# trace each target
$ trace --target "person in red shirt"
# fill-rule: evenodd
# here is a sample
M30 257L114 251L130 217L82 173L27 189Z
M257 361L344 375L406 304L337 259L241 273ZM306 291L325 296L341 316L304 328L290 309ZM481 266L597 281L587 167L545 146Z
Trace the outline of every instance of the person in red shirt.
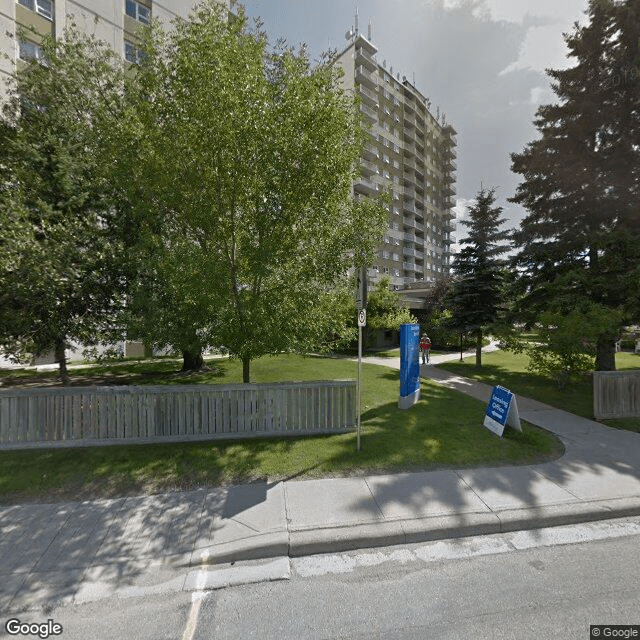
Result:
M421 337L419 345L422 356L422 363L424 364L429 362L429 357L431 345L431 342L426 333L423 333Z

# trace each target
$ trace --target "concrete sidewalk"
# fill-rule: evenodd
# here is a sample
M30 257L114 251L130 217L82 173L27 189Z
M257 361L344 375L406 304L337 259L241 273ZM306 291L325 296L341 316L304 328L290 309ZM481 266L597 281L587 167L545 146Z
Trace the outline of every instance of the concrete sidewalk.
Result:
M557 434L566 446L565 455L553 462L529 466L470 469L251 484L181 493L64 504L29 504L0 508L0 611L18 611L71 602L81 603L115 594L158 593L168 590L207 588L225 583L226 562L274 558L266 578L287 577L287 557L545 527L640 514L640 434L614 430L532 400L517 397L522 418ZM487 402L491 388L425 364L422 375ZM394 359L384 358L381 363L394 367ZM201 567L215 564L217 573Z

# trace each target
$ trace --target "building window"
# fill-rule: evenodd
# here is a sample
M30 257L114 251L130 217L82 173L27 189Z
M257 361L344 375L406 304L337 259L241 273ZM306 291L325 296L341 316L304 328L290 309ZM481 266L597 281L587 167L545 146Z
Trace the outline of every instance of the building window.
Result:
M127 61L133 64L140 64L143 60L146 54L132 43L126 40L124 42L124 56Z
M144 24L149 24L151 16L151 10L147 7L136 0L125 0L125 10L127 15L136 20Z
M20 40L19 45L19 55L20 59L27 61L33 59L40 61L44 61L44 52L41 46L37 44L27 40Z
M31 10L36 12L49 20L53 21L53 14L54 8L52 0L18 0L19 4Z

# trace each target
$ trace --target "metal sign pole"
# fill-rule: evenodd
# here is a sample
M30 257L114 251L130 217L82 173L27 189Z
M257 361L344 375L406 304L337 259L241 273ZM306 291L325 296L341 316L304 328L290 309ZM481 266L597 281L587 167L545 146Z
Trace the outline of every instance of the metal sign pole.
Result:
M360 435L361 413L361 395L362 377L361 373L362 357L362 330L365 325L366 327L366 309L360 309L358 313L358 363L357 386L357 451L360 451Z
M362 326L358 326L358 331L359 335L358 342L358 364L357 387L357 451L359 452L361 447L360 444L360 435L361 413L361 376L362 354Z

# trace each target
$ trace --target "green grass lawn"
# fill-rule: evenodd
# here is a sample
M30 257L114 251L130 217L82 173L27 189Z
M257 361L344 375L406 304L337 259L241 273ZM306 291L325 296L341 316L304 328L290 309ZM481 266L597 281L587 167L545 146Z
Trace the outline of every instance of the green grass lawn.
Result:
M314 477L427 469L529 463L555 458L562 453L562 444L548 432L526 424L522 434L509 429L501 439L481 426L484 413L483 403L428 381L422 380L422 400L406 412L398 410L399 372L385 367L365 364L363 370L362 423L362 451L356 452L356 433L326 436L184 444L138 445L0 452L0 499L4 502L33 499L48 500L127 495L251 481L264 478ZM216 361L214 371L186 376L176 373L177 363L160 362L139 364L123 363L119 365L72 371L74 383L95 384L102 376L117 377L118 382L163 384L240 382L242 365L236 361ZM262 358L252 364L252 382L352 378L356 376L357 363L345 359L284 355Z
M451 372L490 384L504 386L516 394L535 399L587 418L593 419L593 382L590 374L569 383L564 389L558 389L555 383L547 377L529 372L527 368L529 360L526 355L500 351L483 354L482 367L479 371L475 366L475 357L467 358L462 362L449 362L438 365ZM616 353L616 366L618 370L640 369L640 355L627 352ZM606 420L601 422L611 426L640 432L640 418L629 418L621 420Z

